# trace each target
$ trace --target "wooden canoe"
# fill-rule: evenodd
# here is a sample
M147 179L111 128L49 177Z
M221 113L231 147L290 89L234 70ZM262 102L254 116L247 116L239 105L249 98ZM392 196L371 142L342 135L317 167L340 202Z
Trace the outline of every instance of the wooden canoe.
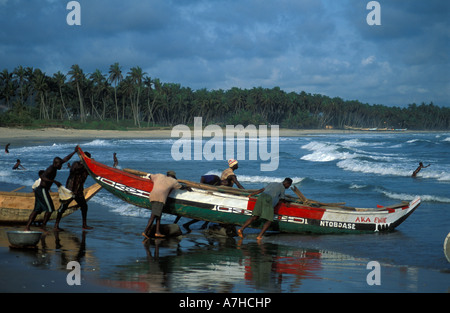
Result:
M402 223L421 204L420 196L410 201L404 201L398 204L389 206L372 208L360 208L346 207L342 205L316 202L300 203L296 201L280 202L274 209L274 218L271 229L276 231L294 233L369 233L390 231ZM258 196L250 198L244 193L249 191L236 191L242 194L230 194L222 187L212 191L212 186L179 180L179 182L191 187L193 191L183 190L173 190L169 196L162 212L194 219L226 224L243 225L251 215ZM149 197L153 187L153 182L147 178L108 166L88 157L79 148L78 153L82 162L94 180L115 196L131 204L144 208L151 209ZM249 226L259 228L265 223L260 219Z
M35 197L33 192L10 192L0 191L0 223L5 224L20 224L27 223L29 216L34 209ZM84 190L86 201L90 200L102 187L99 184L95 183ZM68 208L63 214L63 218L75 212L79 207L73 199ZM50 194L54 204L56 211L60 206L59 196L57 192L51 192ZM44 213L40 213L36 218L35 222L39 223L43 221ZM58 212L54 211L49 219L55 219Z

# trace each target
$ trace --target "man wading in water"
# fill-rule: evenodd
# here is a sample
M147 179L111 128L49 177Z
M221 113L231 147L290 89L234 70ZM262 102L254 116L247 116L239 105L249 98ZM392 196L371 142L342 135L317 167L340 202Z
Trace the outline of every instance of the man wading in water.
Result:
M413 172L412 177L416 177L416 176L422 168L426 168L430 166L432 164L430 164L426 166L424 166L422 162L419 162L419 167Z

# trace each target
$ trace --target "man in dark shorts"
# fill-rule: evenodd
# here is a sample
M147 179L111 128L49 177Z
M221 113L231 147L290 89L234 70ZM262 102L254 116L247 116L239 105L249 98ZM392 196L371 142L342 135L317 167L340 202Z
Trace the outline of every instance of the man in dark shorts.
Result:
M216 186L220 186L222 183L222 182L219 176L215 175L202 175L201 178L200 183ZM226 183L225 181L224 184Z
M176 173L172 171L168 171L166 175L160 174L149 174L148 176L153 182L153 188L150 194L151 210L152 212L147 225L142 235L149 240L150 230L154 220L156 219L156 226L155 237L166 237L160 233L160 222L163 208L166 202L168 194L174 189L181 189L182 185L178 183L176 177Z
M210 174L212 175L205 175L201 176L201 178L200 183L215 186L225 185L226 181L222 182L219 176ZM194 219L184 224L183 223L183 227L188 231L189 234L191 231L190 226L200 221L201 220L199 220ZM200 229L206 229L207 226L209 222L205 221L207 222L204 222ZM181 216L177 216L177 217L174 222L175 224L180 220Z
M257 237L258 240L262 239L263 235L272 223L274 214L274 208L280 200L284 200L285 196L285 190L291 186L292 182L292 178L285 178L282 183L269 183L266 187L259 190L249 195L249 197L262 193L258 198L252 213L252 217L247 220L242 227L238 231L238 235L243 239L243 230L247 227L253 222L260 218L266 220L265 224L263 226L261 231Z
M53 162L40 176L41 181L38 187L34 190L35 196L35 206L33 212L30 214L28 222L25 230L29 231L31 225L34 221L37 215L41 213L41 212L45 212L42 228L45 229L47 223L53 211L55 210L54 205L49 192L51 187L55 183L58 187L62 184L55 180L56 175L58 170L60 170L63 164L70 160L70 159L76 152L79 146L77 146L74 151L63 159L56 157L54 158Z
M89 174L88 172L80 161L76 161L72 163L70 169L70 173L68 178L66 182L66 188L72 191L74 195L74 200L76 201L80 208L82 216L82 229L90 229L94 228L87 225L87 218L88 206L84 194L84 184ZM59 228L60 221L64 212L66 211L71 201L64 201L61 205L58 211L54 227L54 230L58 231L62 231L64 229ZM91 155L89 152L85 152L85 155L91 159Z

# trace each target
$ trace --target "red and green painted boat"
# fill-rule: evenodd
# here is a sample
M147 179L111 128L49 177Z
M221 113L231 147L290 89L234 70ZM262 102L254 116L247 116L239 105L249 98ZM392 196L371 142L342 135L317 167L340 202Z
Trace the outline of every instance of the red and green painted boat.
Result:
M414 212L421 202L420 197L417 197L411 201L404 201L398 204L389 206L372 208L360 208L348 207L337 204L328 204L308 201L304 203L298 199L293 198L287 202L281 202L274 208L274 219L270 230L291 233L367 233L392 231ZM179 180L183 184L190 187L192 191L184 190L173 190L169 195L163 212L188 218L226 224L243 225L251 214L258 196L248 198L249 190L240 190L228 187L216 187L187 181ZM145 173L131 170L122 170L105 165L86 156L80 148L78 153L81 160L95 181L108 191L119 198L133 205L151 210L149 196L153 187L152 181L145 177ZM263 226L263 221L259 220L250 226L258 229Z

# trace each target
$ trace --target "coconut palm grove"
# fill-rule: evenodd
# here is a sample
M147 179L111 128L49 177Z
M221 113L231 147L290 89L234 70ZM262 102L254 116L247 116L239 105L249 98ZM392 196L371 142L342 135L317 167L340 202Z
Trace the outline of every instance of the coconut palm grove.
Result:
M236 87L226 90L193 89L173 82L161 82L157 77L152 77L138 66L126 70L118 63L114 63L104 72L98 69L91 73L87 73L76 63L65 73L59 71L51 76L37 68L18 66L12 72L5 69L0 72L0 126L63 127L109 129L117 129L169 127L179 124L192 124L195 116L202 116L204 124L280 125L280 127L296 129L311 129L332 128L336 129L355 128L406 129L415 130L450 130L450 108L437 106L433 102L427 103L392 106L362 103L357 100L350 100L318 94L310 94L305 91L287 92L275 86L271 88L254 87L250 89L243 89Z

